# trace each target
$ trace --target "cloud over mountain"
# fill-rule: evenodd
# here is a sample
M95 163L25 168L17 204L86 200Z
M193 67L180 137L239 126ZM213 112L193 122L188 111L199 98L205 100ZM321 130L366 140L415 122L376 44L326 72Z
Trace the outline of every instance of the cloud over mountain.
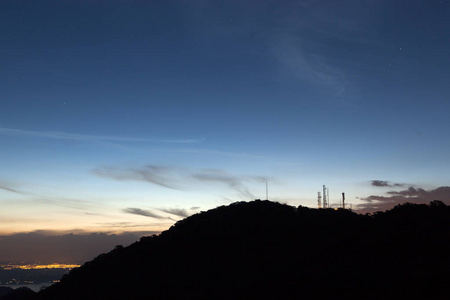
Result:
M139 208L126 208L122 210L122 211L126 213L138 215L159 219L167 219L167 217L164 217L154 213L148 210L144 210Z
M140 236L133 234L120 234L120 235L100 233L78 234L42 231L0 236L0 257L2 261L39 261L43 263L52 263L56 262L63 263L82 263L93 258L102 253L109 251L117 245L128 245L138 240Z
M377 195L372 195L368 197L361 198L365 203L357 205L357 210L368 212L379 211L383 211L391 208L398 204L404 203L406 202L419 204L420 203L428 203L435 200L441 201L448 205L450 204L450 187L444 186L430 190L426 190L422 188L409 187L408 189L397 191L388 191L385 196ZM390 187L394 185L386 185Z
M191 214L186 211L186 209L174 208L167 208L163 209L158 209L163 212L164 212L181 217L185 218L186 217L190 216Z

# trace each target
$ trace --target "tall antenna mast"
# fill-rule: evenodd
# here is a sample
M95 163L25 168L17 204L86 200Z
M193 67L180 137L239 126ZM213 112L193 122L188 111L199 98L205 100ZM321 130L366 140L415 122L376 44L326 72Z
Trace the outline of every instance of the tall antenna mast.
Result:
M342 196L342 208L345 209L345 194L343 191Z
M323 208L327 208L327 199L328 201L327 189L325 185L323 185Z
M321 192L316 193L318 194L318 208L320 209L322 205L321 201L322 199Z
M268 200L268 182L266 178L266 200Z
M330 205L330 201L329 192L329 188L326 188L327 192L327 206L329 209Z

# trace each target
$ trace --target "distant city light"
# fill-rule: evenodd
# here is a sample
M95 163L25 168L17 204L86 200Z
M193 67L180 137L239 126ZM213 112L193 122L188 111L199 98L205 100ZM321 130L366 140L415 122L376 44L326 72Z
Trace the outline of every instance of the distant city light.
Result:
M53 264L10 264L0 265L0 268L5 270L20 269L28 270L41 269L71 269L75 268L80 267L80 265L74 264L58 264Z

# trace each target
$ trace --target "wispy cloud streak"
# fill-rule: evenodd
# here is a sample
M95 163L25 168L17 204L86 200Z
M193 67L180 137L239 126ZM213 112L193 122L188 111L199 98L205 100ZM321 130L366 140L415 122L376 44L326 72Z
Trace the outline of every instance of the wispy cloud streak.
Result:
M210 149L180 149L175 151L181 152L197 154L204 155L217 155L224 156L241 158L258 159L264 159L268 158L260 155L256 155L247 153L237 152L232 152L222 151Z
M136 142L159 143L182 143L180 144L199 143L205 139L152 139L142 138L126 137L116 136L86 135L52 131L32 131L19 129L7 128L0 128L0 135L5 135L21 137L54 139L65 140L79 141L84 142Z
M120 181L141 181L150 183L158 185L166 188L178 190L180 188L176 186L175 181L174 174L175 168L168 166L147 165L140 168L129 168L123 169L111 167L100 167L93 170L93 173L101 177L112 179Z
M257 182L266 181L262 177L254 176L235 176L226 172L222 170L212 169L207 169L192 175L193 178L199 181L204 182L213 182L222 183L226 185L232 189L237 191L243 196L247 198L253 199L256 197L249 190L244 183L250 181Z
M176 216L185 218L186 217L190 216L191 214L186 211L186 209L174 208L167 208L163 209L159 209L160 211L168 213Z
M97 168L92 171L95 175L105 178L121 181L141 181L157 185L163 187L176 190L181 190L190 189L200 184L205 185L209 183L216 183L224 185L230 189L236 191L242 196L247 199L255 199L254 194L248 189L248 184L253 183L261 183L266 181L266 177L256 176L239 176L231 174L223 170L217 169L205 169L197 171L190 170L186 168L160 165L147 165L142 167L124 168L109 167L107 166Z
M126 208L122 210L122 211L126 213L138 215L148 217L159 219L169 219L169 218L161 216L152 212L148 210L144 210L139 208Z
M288 40L284 42L284 46L277 46L274 51L281 62L293 70L294 74L319 86L328 88L337 95L343 94L346 90L348 85L345 74L339 69L328 62L327 58L317 54L309 53L296 44L302 44L302 41L294 42Z
M0 189L3 190L14 193L18 194L22 194L22 193L12 188L5 186L0 185Z

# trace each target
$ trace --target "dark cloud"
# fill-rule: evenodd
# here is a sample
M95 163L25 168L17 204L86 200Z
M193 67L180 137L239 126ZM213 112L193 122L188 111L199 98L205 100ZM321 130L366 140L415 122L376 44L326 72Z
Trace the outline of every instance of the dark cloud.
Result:
M138 208L127 208L122 210L123 212L148 217L159 219L163 219L174 220L171 218L162 216L151 211ZM161 212L166 213L180 217L185 218L191 215L186 209L180 208L154 208ZM125 223L124 226L128 226Z
M0 185L0 189L3 190L19 194L20 194L22 193L12 188L2 185Z
M154 213L148 210L144 210L139 208L127 208L122 210L123 212L131 214L139 215L147 217L155 218L160 219L167 219L167 217L164 217Z
M32 262L39 261L42 263L72 263L81 264L94 258L100 254L111 251L117 245L127 246L138 240L141 236L134 234L120 234L120 235L100 233L80 234L49 232L38 231L36 232L24 233L2 236L0 236L0 257L3 262L11 262L16 261Z
M382 187L390 186L390 184L386 181L376 180L372 180L371 183L373 186Z
M181 217L185 218L186 217L190 216L191 214L186 211L185 209L175 208L168 208L164 209L158 209L163 212L164 212Z
M405 184L395 183L390 183L389 181L377 180L372 180L371 183L372 186L381 187L401 187L405 186Z
M139 168L130 168L124 169L109 167L100 167L93 170L93 173L101 177L112 179L120 181L141 181L150 183L154 184L171 189L179 189L175 184L174 174L177 169L173 167L165 166L149 165Z
M424 203L428 203L435 200L439 200L450 206L450 187L444 186L431 190L426 190L422 188L409 187L408 189L404 190L386 192L387 196L372 195L365 198L359 198L365 202L365 203L357 205L357 210L364 212L383 211L391 208L398 204L401 204L406 202L419 204Z
M196 210L200 209L200 207L196 206L189 208L192 210Z

